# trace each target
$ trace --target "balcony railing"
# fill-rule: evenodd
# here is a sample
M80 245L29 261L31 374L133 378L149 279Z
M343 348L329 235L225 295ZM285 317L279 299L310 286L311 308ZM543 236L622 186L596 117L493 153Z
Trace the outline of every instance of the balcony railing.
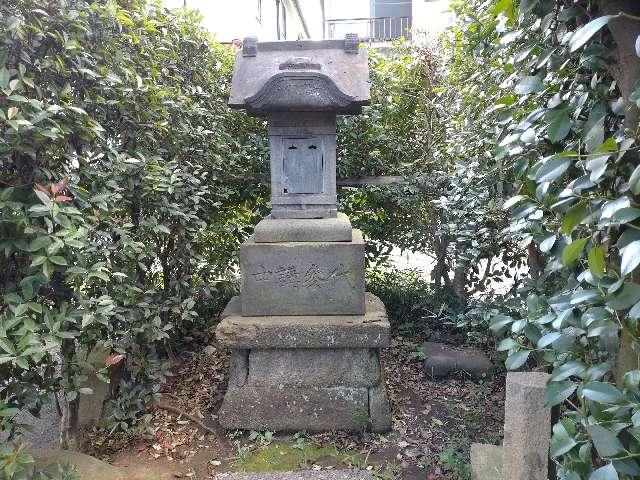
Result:
M357 33L363 41L374 42L386 42L401 37L410 38L411 28L411 17L370 17L368 18L334 19L326 20L326 31L328 38L344 38L345 33Z

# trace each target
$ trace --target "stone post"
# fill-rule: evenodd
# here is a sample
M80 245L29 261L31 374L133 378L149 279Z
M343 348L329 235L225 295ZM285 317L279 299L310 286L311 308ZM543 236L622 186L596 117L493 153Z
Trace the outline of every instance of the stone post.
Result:
M549 375L541 372L511 372L507 374L506 387L504 437L504 455L503 478L511 480L547 480L551 422L551 409L544 406L544 396Z
M549 449L551 432L551 409L544 406L544 396L550 375L539 372L511 372L507 374L506 385L504 436L503 446L476 444L471 445L471 480L548 480Z

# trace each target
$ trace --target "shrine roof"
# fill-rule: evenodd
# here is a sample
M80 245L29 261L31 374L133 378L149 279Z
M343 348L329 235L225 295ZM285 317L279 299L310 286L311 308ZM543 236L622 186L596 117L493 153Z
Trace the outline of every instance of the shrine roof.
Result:
M254 37L245 38L242 51L237 53L234 69L229 104L232 108L247 109L250 114L261 114L278 111L335 111L339 113L357 113L370 101L370 86L368 72L367 49L363 48L355 35L349 35L343 40L260 42Z

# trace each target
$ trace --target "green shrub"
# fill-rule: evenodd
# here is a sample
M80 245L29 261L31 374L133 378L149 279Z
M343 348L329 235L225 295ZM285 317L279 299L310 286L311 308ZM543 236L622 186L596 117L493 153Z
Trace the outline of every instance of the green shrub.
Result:
M420 271L413 269L403 270L391 267L378 267L367 270L366 275L366 286L368 291L380 298L385 305L391 326L395 331L426 331L432 328L441 328L444 322L453 325L453 318L459 311L461 306L457 296L449 289L435 289Z

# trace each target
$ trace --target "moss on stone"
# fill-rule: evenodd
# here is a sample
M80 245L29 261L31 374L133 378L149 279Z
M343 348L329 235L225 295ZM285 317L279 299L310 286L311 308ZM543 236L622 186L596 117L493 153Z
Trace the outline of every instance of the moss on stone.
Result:
M258 450L233 466L232 470L240 472L270 472L293 471L298 469L310 467L312 463L321 462L323 466L346 466L354 463L359 459L359 455L339 452L334 446L317 446L307 442L302 449L287 443L272 443Z

